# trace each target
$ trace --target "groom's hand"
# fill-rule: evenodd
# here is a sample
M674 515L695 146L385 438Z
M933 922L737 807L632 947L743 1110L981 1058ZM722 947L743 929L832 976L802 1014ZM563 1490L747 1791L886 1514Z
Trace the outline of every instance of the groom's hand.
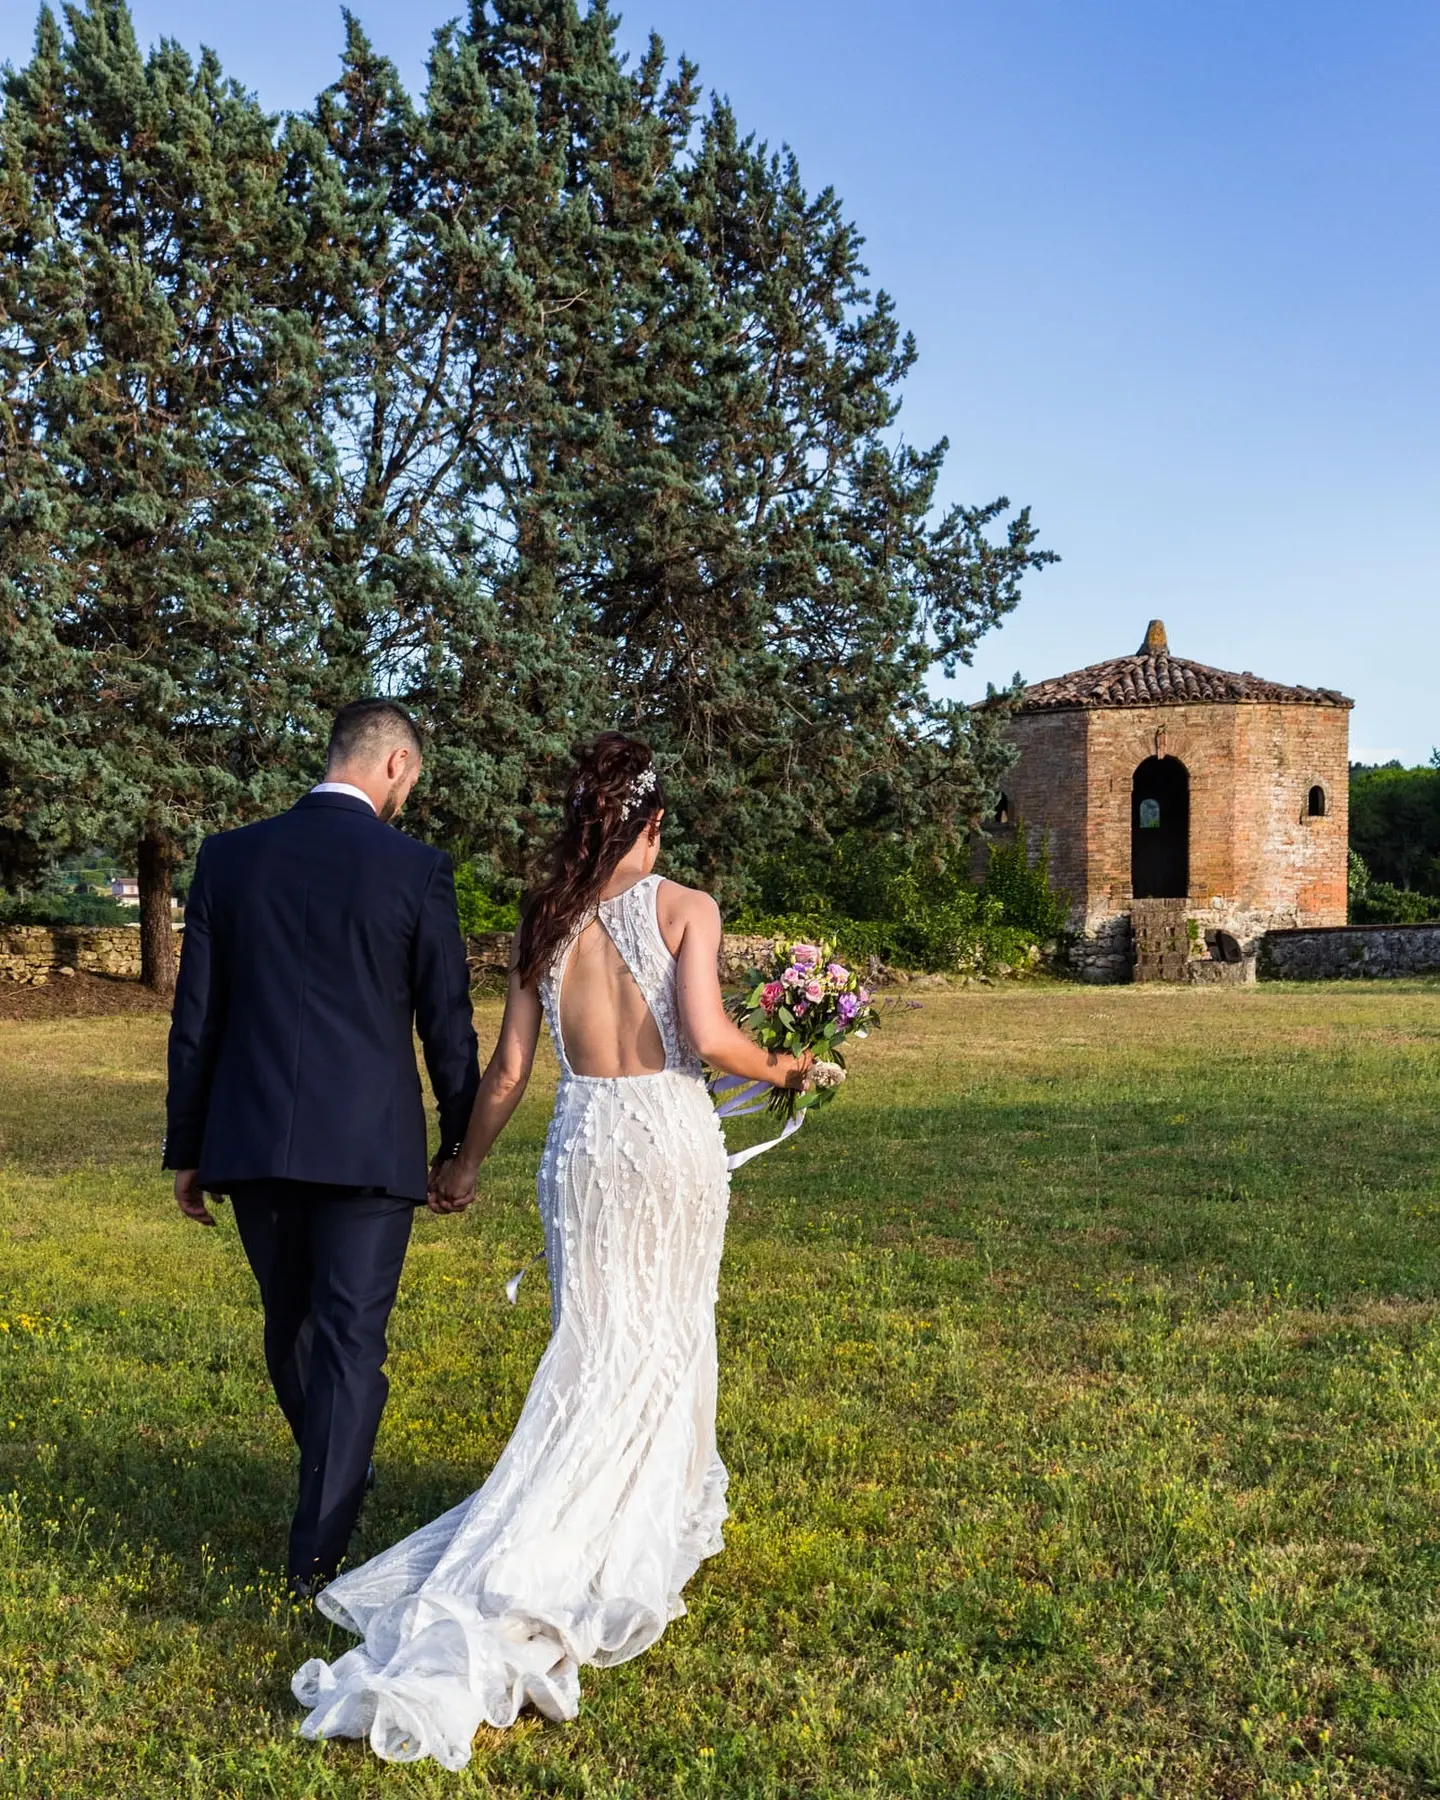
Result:
M432 1168L427 1203L431 1211L440 1214L463 1212L475 1199L476 1174L466 1172L456 1158L446 1161L438 1160Z
M204 1226L214 1226L217 1222L206 1206L204 1192L198 1183L198 1170L177 1170L174 1180L174 1189L177 1205L185 1216Z

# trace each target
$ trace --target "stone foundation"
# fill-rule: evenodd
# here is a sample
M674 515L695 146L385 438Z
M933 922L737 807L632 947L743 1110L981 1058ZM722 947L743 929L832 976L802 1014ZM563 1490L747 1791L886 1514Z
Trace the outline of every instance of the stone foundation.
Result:
M1114 913L1094 913L1077 921L1066 952L1066 969L1076 979L1097 984L1139 979L1181 981L1206 984L1254 981L1261 944L1270 932L1289 930L1299 925L1294 907L1265 911L1244 908L1219 895L1205 901L1140 900L1128 902L1129 911ZM1183 917L1185 939L1174 936Z
M1137 899L1132 906L1131 921L1134 940L1133 981L1138 982L1178 982L1186 980L1192 952L1192 942L1187 915L1188 903L1182 899Z
M1158 901L1134 902L1134 912L1090 920L1069 942L1065 970L1074 978L1093 983L1158 980L1203 985L1249 984L1257 979L1320 980L1399 977L1440 974L1440 923L1298 928L1292 914L1256 915L1216 902L1209 906Z
M1352 978L1391 978L1440 973L1440 922L1403 925L1357 925L1344 927L1278 930L1265 935L1260 951L1260 974L1268 979L1317 980Z
M1130 914L1123 913L1087 921L1067 942L1064 959L1065 970L1079 981L1095 984L1113 984L1130 980L1133 964L1133 935Z

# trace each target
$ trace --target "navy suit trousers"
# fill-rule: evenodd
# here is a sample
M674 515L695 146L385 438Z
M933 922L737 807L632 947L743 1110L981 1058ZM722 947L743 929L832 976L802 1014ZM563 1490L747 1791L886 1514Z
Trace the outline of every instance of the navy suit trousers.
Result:
M301 1453L299 1492L290 1535L290 1577L332 1577L342 1562L363 1501L367 1472L388 1390L386 1326L395 1300L414 1215L411 1201L352 1189L282 1180L236 1184L231 1194L236 1224L264 1303L264 1352L273 1387Z

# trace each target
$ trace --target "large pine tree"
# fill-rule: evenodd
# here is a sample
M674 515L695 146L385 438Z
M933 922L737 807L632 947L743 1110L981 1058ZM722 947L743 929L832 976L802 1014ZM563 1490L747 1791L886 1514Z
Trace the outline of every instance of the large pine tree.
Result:
M953 832L982 810L1004 758L995 725L933 695L932 676L967 659L978 636L1016 603L1022 575L1047 559L1023 510L996 534L1007 501L933 517L946 445L919 452L897 442L898 391L915 358L885 295L868 293L859 237L832 193L806 194L793 159L743 139L725 105L699 118L696 70L683 62L670 73L658 41L633 70L617 54L612 16L567 0L499 0L472 6L467 30L441 38L425 114L420 216L472 220L475 279L445 282L463 335L503 351L492 403L459 466L486 557L489 632L447 637L466 703L448 714L446 728L477 758L506 753L529 779L485 816L461 783L441 781L432 808L453 834L483 847L534 842L555 801L556 747L600 718L649 734L663 755L673 796L671 865L740 896L756 855L797 829ZM508 635L533 650L514 680L496 651Z
M7 334L19 398L15 424L29 555L8 577L21 624L54 632L57 685L34 690L63 711L63 738L81 781L70 790L71 835L131 842L138 863L144 979L163 990L174 983L171 888L177 861L199 831L268 807L293 784L294 727L309 717L314 665L312 620L285 541L292 531L288 441L309 400L318 364L305 321L284 310L285 279L299 249L299 217L285 199L275 122L225 77L208 51L195 63L171 41L142 58L125 5L114 0L67 11L67 34L42 10L33 63L6 83L5 139L12 211L31 222L12 242ZM26 752L25 789L45 781L54 738L38 733Z
M617 53L613 16L576 0L481 0L437 38L421 105L348 15L340 76L307 116L279 128L215 66L167 44L142 59L122 0L94 0L62 30L43 12L34 62L7 83L0 290L0 427L8 436L0 571L13 665L28 657L25 691L0 668L5 833L131 838L141 859L149 977L168 980L168 870L195 832L270 805L293 787L323 709L368 690L396 694L436 723L414 823L520 877L555 813L568 745L607 723L654 739L672 791L671 865L741 898L758 855L795 832L951 833L981 809L1003 759L997 720L936 699L934 676L963 660L1041 561L1028 515L997 503L935 515L945 445L916 450L898 439L899 392L915 358L884 294L869 292L860 239L832 192L807 193L793 159L745 138L725 105L702 110L697 72L654 43L633 67Z

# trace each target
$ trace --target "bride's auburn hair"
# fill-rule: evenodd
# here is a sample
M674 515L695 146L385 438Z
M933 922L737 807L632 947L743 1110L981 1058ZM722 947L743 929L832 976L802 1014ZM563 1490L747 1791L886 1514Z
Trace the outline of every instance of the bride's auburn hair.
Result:
M666 804L651 748L641 740L610 731L578 751L566 792L563 821L550 851L550 873L526 900L519 926L516 967L521 984L533 985L543 976L562 947L596 905L601 892L620 861Z

